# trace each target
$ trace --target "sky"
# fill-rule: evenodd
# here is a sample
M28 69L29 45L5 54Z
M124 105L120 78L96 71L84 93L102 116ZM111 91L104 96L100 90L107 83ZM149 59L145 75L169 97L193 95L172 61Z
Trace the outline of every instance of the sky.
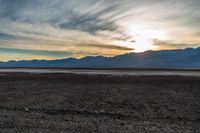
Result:
M17 60L48 59L47 60L67 58L71 57L80 58L87 56L109 56L107 57L134 52L141 52L149 50L181 49L189 47L195 48L200 46L200 0L0 0L0 61Z

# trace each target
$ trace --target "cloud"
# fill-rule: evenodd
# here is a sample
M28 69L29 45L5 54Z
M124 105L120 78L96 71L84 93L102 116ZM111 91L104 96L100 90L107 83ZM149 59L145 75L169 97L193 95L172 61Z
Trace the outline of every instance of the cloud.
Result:
M1 33L0 34L0 39L5 40L15 40L17 38L14 36L9 34Z
M199 46L200 38L200 24L199 26L200 17L199 0L173 0L169 1L165 0L83 0L5 0L0 0L0 46L12 49L17 53L29 53L37 55L33 53L43 54L51 57L67 55L71 56L67 51L71 51L72 56L102 55L114 55L126 53L131 51L134 49L135 43L140 44L138 43L150 42L153 38L158 40L153 42L159 49L169 48L167 49L174 49L188 46L193 47ZM149 34L144 31L159 31L162 33L167 34L160 38L159 34L155 34L157 37L148 38ZM67 53L56 53L51 51L64 51ZM20 49L33 50L32 52L30 51L20 51ZM161 40L167 36L167 39ZM144 40L147 38L150 40Z
M21 35L15 35L4 33L0 33L0 40L8 41L12 41L23 40L33 40L33 38L29 37L19 36Z
M4 53L10 53L14 54L15 53L29 55L45 56L56 57L60 57L58 58L62 57L66 57L74 55L73 54L72 52L66 51L57 51L41 50L32 50L22 49L6 48L0 48L0 52L1 54Z
M199 43L192 43L194 44L190 43L192 44L182 43L174 43L170 41L155 40L154 39L153 44L160 49L178 49L176 48L180 49L181 47L181 49L191 47L195 47L195 48L199 47Z
M71 20L65 23L60 24L59 27L62 28L70 30L73 29L87 32L91 34L96 34L97 31L117 31L118 27L112 22L111 22L104 20L100 20L96 17L98 16L89 16L85 15L81 16L77 16L77 18L74 14L73 18L69 19Z
M103 44L78 44L75 46L84 47L89 47L89 48L93 47L103 49L118 50L127 51L131 51L135 49L126 47L114 45L107 44L109 45Z
M14 60L24 60L43 59L49 59L47 60L57 59L70 58L68 57L82 58L86 56L84 55L91 56L99 56L101 55L111 57L115 55L123 54L126 51L130 51L131 49L123 47L111 46L109 48L105 46L93 44L94 45L90 44L81 45L82 44L78 45L71 49L75 49L73 50L65 51L57 50L37 50L12 48L8 48L0 47L0 56L1 60L5 61ZM81 50L77 49L78 46Z
M30 0L1 0L0 3L0 17L1 17L13 20L13 21L18 20L19 16L20 16L20 12L23 12L25 7L29 4L30 4Z

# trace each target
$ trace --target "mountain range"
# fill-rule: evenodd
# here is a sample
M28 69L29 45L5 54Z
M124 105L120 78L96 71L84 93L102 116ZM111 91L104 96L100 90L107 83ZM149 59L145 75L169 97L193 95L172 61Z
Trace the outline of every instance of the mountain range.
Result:
M80 59L72 58L53 60L28 60L16 61L0 62L0 67L45 67L49 68L53 67L60 68L200 68L200 48L189 48L185 49L170 50L152 51L148 51L140 53L130 53L122 55L114 56L114 57L92 56L88 56Z

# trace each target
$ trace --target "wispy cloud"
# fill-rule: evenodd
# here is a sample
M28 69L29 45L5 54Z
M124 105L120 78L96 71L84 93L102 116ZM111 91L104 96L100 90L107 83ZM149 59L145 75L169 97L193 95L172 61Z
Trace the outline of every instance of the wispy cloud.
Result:
M8 53L8 54L10 53L15 54L13 53L22 54L36 55L40 56L38 55L43 56L47 56L52 57L50 56L55 57L61 57L72 56L73 54L72 52L60 51L56 51L40 50L32 50L22 49L6 48L0 48L0 53Z
M166 43L158 43L153 40L159 40L163 42L170 42L167 47L169 48L178 48L185 47L185 45L172 45L175 44L188 44L186 46L197 47L200 41L200 24L199 26L200 18L200 8L199 10L200 0L173 0L169 1L163 0L83 0L12 0L0 0L0 46L11 49L16 52L20 53L24 53L32 55L35 53L41 55L43 52L45 56L54 57L72 56L103 55L110 56L130 52L138 49L147 50L141 47L148 46L145 48L154 48L153 46L160 47L157 49L165 49ZM46 51L65 51L66 53L55 54L50 52L44 52ZM27 50L26 52L22 50Z
M4 33L0 33L0 39L5 40L15 40L17 38L15 36Z
M199 47L200 43L189 43L191 44L185 43L174 43L170 41L164 41L158 40L154 40L153 42L155 46L159 49L161 48L162 49L175 49L179 48L177 49L191 48L195 48Z

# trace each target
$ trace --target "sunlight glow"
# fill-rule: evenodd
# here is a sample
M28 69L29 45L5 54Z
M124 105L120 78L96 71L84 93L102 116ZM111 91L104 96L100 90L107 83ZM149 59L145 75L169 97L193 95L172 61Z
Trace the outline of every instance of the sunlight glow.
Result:
M131 36L133 36L132 37L134 41L130 42L131 41L126 42L128 47L130 47L134 49L134 52L143 52L148 50L152 50L156 49L156 46L154 46L153 41L153 40L157 39L158 40L168 40L169 38L168 31L160 28L155 28L155 26L138 24L138 26L128 25L127 28L127 34Z

